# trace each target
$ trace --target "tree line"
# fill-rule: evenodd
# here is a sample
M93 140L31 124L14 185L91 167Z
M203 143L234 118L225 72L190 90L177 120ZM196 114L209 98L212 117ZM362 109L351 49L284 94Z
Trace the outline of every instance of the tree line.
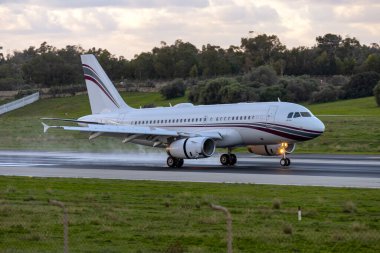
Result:
M260 34L254 37L241 38L241 46L232 45L226 49L210 44L204 45L199 49L188 41L176 40L171 46L162 41L159 47L154 47L151 51L138 54L129 60L122 56L117 57L106 49L94 48L86 50L79 46L69 45L63 48L59 49L44 42L38 48L31 46L27 49L6 55L0 54L0 89L16 89L25 84L42 87L60 86L78 84L82 84L83 80L80 59L79 55L86 53L95 54L107 73L113 81L134 80L171 80L176 78L189 79L215 78L221 76L229 76L244 75L251 72L261 66L270 66L280 76L292 76L309 75L316 76L351 75L372 70L380 74L380 46L375 43L368 45L361 44L355 37L349 37L343 38L339 35L329 33L316 38L316 44L311 47L297 47L289 49L284 45L276 35Z

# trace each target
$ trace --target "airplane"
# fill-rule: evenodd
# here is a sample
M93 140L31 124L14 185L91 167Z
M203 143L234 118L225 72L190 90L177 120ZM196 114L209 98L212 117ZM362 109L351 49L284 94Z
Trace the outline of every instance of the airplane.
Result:
M280 156L280 166L290 166L291 160L286 156L295 150L296 143L311 140L321 135L325 129L325 125L306 108L298 104L283 102L264 102L206 105L194 105L190 103L182 103L169 107L147 108L134 109L126 104L94 55L80 55L92 114L75 119L43 118L44 134L51 128L57 128L69 131L89 132L89 140L102 136L112 136L121 139L123 143L132 143L166 149L168 156L166 163L169 167L176 168L182 167L185 159L198 159L212 157L216 148L227 148L227 153L220 155L220 163L225 166L231 166L236 164L238 158L231 151L237 147L246 146L249 152L259 155L268 156ZM59 121L76 123L78 126L47 125L45 121Z

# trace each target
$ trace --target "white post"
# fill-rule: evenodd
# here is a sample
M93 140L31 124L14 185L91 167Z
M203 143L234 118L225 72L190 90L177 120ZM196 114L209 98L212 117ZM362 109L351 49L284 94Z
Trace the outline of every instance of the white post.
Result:
M298 206L298 221L301 221L302 219L301 208L302 207Z

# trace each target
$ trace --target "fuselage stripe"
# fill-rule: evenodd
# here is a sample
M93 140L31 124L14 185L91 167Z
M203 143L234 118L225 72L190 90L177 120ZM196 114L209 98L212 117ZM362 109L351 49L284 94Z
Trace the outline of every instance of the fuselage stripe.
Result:
M111 93L107 88L105 84L104 84L99 76L93 68L86 64L83 64L84 75L86 80L89 80L95 83L107 96L116 106L116 107L120 108L120 107L116 100L112 95ZM91 78L86 78L89 77Z

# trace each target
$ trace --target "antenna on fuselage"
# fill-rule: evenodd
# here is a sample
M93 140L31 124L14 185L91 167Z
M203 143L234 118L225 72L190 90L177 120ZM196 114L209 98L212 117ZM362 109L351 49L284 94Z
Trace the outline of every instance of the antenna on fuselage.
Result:
M282 102L279 97L278 98L278 102Z

